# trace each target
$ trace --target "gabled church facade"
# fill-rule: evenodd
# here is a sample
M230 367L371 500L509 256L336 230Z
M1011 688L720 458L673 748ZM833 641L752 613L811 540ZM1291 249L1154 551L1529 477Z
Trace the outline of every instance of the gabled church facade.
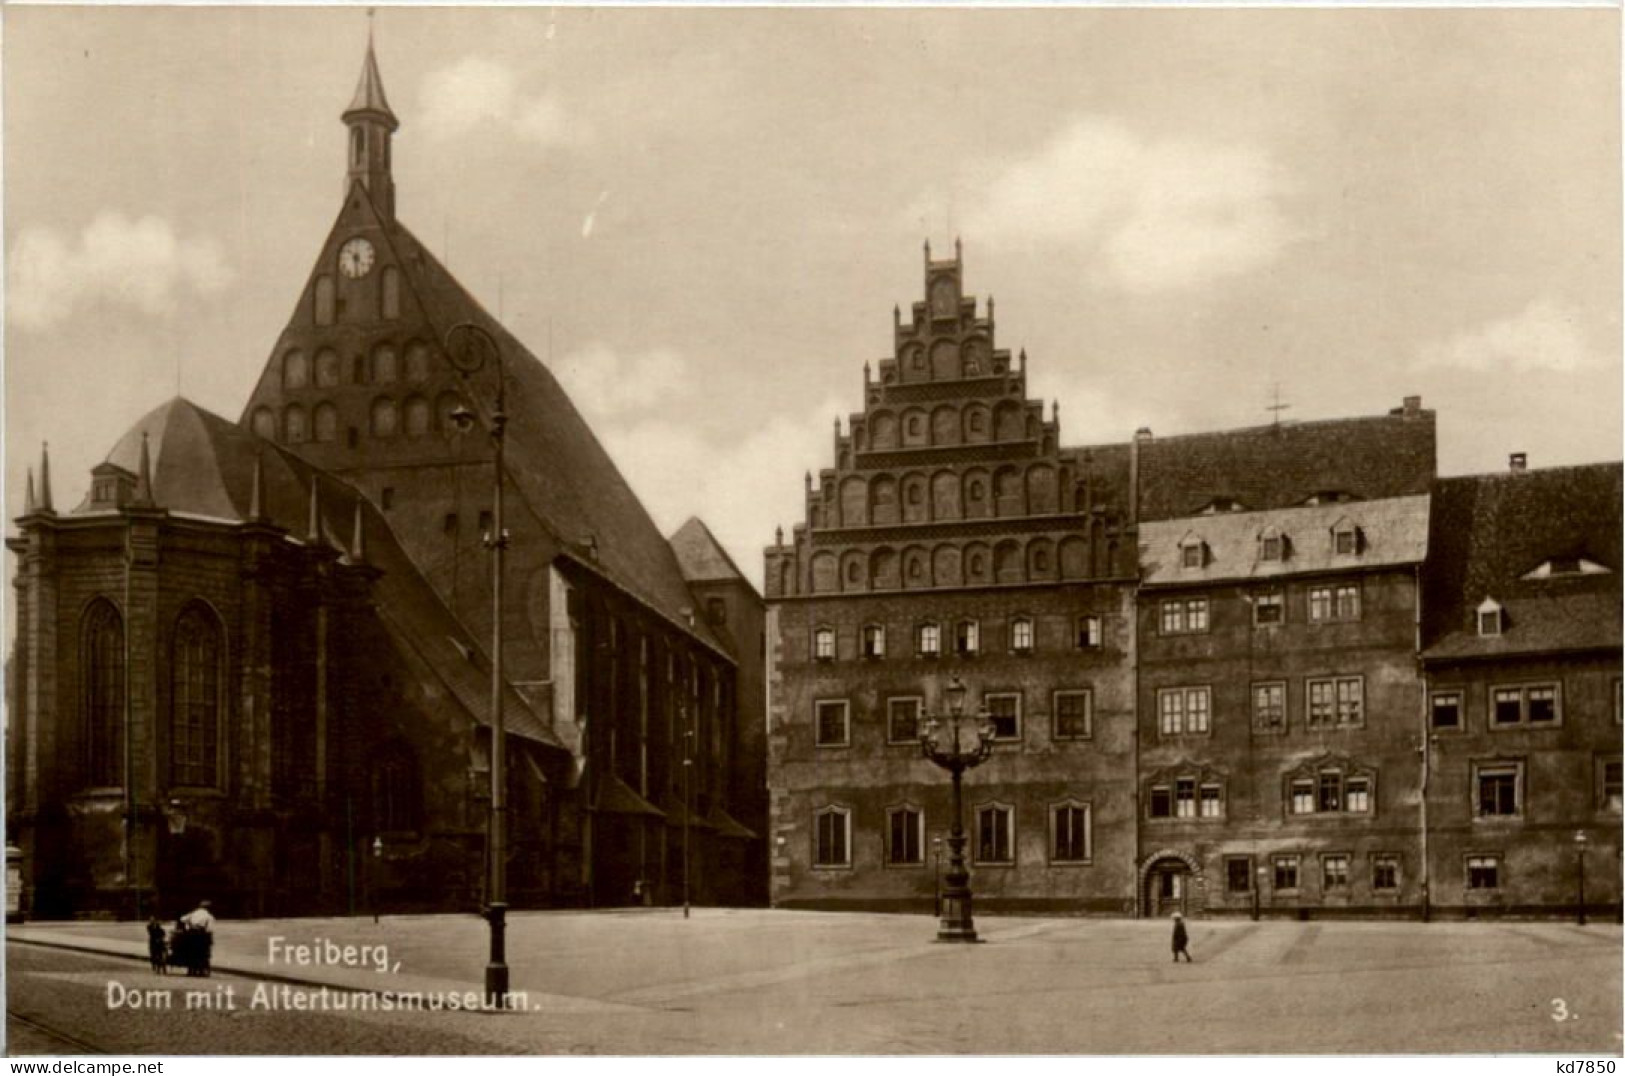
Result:
M348 132L342 205L237 424L178 399L158 407L125 435L91 477L91 494L73 511L54 510L47 459L11 544L21 563L8 763L8 836L24 848L36 915L163 910L208 896L229 915L333 911L369 900L386 909L476 908L483 895L490 780L493 458L487 427L498 388L496 363L465 375L444 352L451 327L472 323L497 341L506 391L504 644L510 900L514 905L676 903L684 897L683 833L690 847L689 896L701 904L748 901L763 828L760 709L740 692L761 683L759 640L712 623L706 586L727 593L734 625L760 621L760 600L745 580L696 580L693 588L677 547L660 533L551 373L489 315L399 221L391 161L395 119L370 45L344 124Z

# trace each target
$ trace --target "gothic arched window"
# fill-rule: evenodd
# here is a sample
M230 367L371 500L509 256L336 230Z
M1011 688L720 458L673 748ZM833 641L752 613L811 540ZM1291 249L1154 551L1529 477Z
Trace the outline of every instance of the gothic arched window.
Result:
M430 431L432 416L431 406L426 398L414 395L406 400L404 408L404 425L407 436L413 438L422 437Z
M302 407L296 404L290 404L284 411L284 438L285 442L294 444L303 443L308 440L309 435L306 413Z
M283 361L283 386L287 389L298 389L306 387L309 382L309 363L303 352L294 349L286 354Z
M373 436L384 438L392 437L396 434L398 413L396 403L388 397L381 397L373 403L371 411L371 431Z
M315 360L315 384L320 387L334 387L339 385L341 379L339 357L332 349L324 348L316 353Z
M121 786L123 782L123 707L125 688L124 630L121 615L109 600L99 598L86 612L82 622L81 651L82 726L86 785L97 787Z
M323 401L316 406L313 411L313 426L314 440L318 442L332 442L336 440L338 428L338 411L332 403Z
M170 744L170 782L175 785L216 788L219 782L220 663L223 649L220 626L210 611L196 603L185 610L177 620L173 641Z

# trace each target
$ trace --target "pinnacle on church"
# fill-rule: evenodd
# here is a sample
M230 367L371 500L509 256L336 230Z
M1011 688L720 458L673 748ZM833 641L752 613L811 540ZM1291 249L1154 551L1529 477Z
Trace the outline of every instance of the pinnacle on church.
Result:
M307 532L307 542L311 544L319 544L323 541L319 497L319 483L314 473L311 478Z
M365 553L363 519L363 511L361 499L357 497L355 505L353 532L350 553L350 560L354 563L363 563L365 559Z
M38 508L41 513L50 514L54 513L51 490L48 449L48 442L42 442L42 450L40 488L40 496Z
M249 521L258 522L264 520L263 501L264 467L262 455L256 454L252 480L249 510Z
M36 511L36 498L32 466L27 471L25 495L24 516L31 515Z
M148 434L144 429L142 435L136 483L131 503L135 507L151 507L153 503L153 494Z

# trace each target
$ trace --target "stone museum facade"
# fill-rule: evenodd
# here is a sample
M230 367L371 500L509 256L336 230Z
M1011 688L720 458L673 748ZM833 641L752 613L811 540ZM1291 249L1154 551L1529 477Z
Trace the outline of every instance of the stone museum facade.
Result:
M114 445L82 504L57 510L44 456L14 537L19 635L9 668L8 839L22 847L36 916L173 910L207 896L226 915L334 912L364 901L389 909L476 909L482 897L490 800L493 464L488 427L498 385L496 364L463 375L443 351L452 326L472 323L499 343L507 392L504 530L509 538L503 620L510 899L516 906L676 903L685 897L684 845L691 847L688 895L699 904L764 900L761 600L697 520L669 540L659 532L552 374L490 316L399 220L390 153L397 128L370 45L349 109L345 175L338 213L237 424L176 398L152 411Z
M999 910L1169 914L1428 916L1577 911L1582 854L1593 857L1585 903L1617 912L1620 900L1620 465L1529 471L1517 456L1509 474L1440 480L1435 465L1435 416L1413 396L1385 415L1159 438L1143 428L1128 442L1066 448L1058 415L1026 397L1026 362L995 346L994 307L965 296L958 244L952 260L925 259L925 300L894 316L893 354L864 371L863 410L835 429L832 466L806 478L806 519L767 549L771 900L784 907L929 909L939 888L951 818L948 777L921 756L919 722L944 713L943 688L957 675L995 732L991 758L966 776L963 821L977 907Z

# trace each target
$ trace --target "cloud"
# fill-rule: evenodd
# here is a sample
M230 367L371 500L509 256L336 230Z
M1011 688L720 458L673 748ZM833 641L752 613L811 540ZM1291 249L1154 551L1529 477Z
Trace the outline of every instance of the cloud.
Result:
M591 420L621 419L691 394L692 382L686 361L677 352L659 348L639 354L624 356L606 344L592 344L565 357L556 367L556 372L576 406Z
M1571 372L1600 365L1604 358L1590 347L1580 326L1580 313L1549 298L1534 299L1522 312L1461 333L1449 339L1424 346L1419 353L1417 366L1422 369L1450 369L1477 372Z
M47 329L85 306L114 305L158 317L173 312L180 292L210 295L230 285L234 275L217 241L208 237L179 238L168 220L149 215L134 221L109 210L97 216L74 241L47 227L28 227L19 234L8 257L7 312L13 324L31 330Z
M850 410L832 395L813 408L767 419L761 426L717 442L690 424L656 418L643 422L595 427L615 461L664 534L670 534L690 516L698 516L706 523L748 579L760 587L762 580L762 548L772 542L775 527L783 526L786 532L804 517L803 473L833 463L830 416Z
M421 123L431 138L450 139L466 135L488 125L507 127L518 137L546 148L578 144L588 132L579 120L567 114L560 102L550 94L527 94L520 88L518 76L508 67L482 56L468 56L453 64L435 70L425 77L420 94Z
M1078 247L1093 255L1109 280L1125 290L1142 293L1186 288L1267 265L1300 236L1283 209L1292 187L1282 170L1260 149L1193 138L1146 139L1109 117L1084 117L1072 123L1029 158L981 170L964 181L971 194L954 200L969 207L962 229L982 241Z

